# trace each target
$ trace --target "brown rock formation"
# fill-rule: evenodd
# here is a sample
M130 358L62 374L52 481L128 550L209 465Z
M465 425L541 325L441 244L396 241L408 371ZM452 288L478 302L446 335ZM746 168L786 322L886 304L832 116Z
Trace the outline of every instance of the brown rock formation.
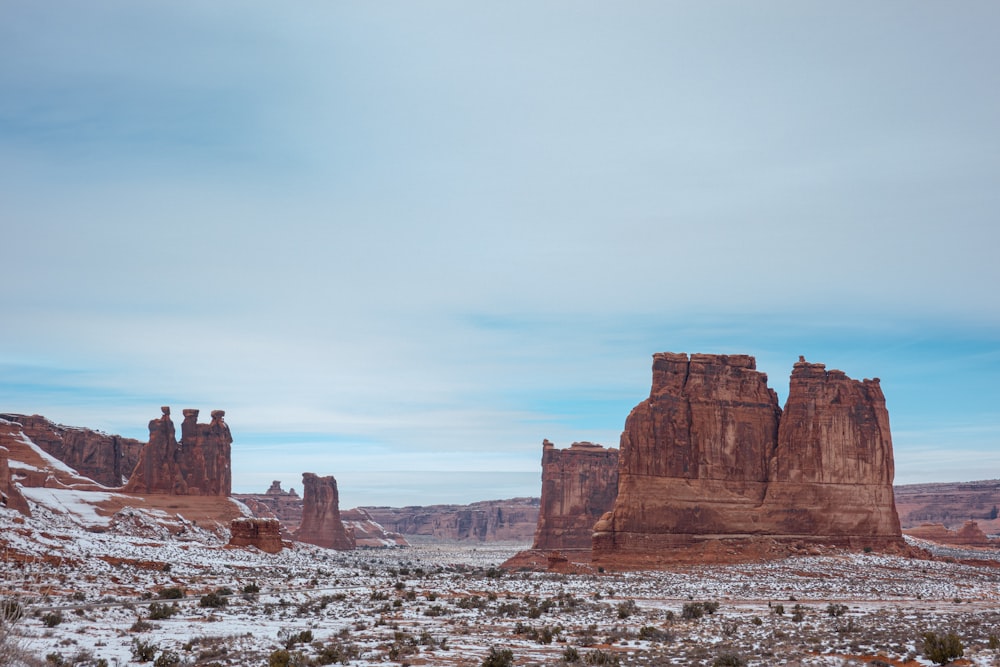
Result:
M0 447L0 504L10 509L15 510L26 516L31 516L30 508L26 500L12 477L8 464L8 450L4 447Z
M269 553L277 553L281 551L282 547L281 528L279 522L275 519L247 518L241 518L231 521L231 537L228 545L241 547L252 546Z
M793 371L785 414L778 407L776 395L750 355L654 354L651 396L633 409L622 433L618 495L614 507L594 526L594 563L620 567L645 567L719 551L706 543L726 538L725 558L738 559L742 547L753 553L774 550L760 541L795 544L805 542L848 547L904 548L892 496L893 463L887 411L878 380L854 381L842 373L800 359Z
M4 419L21 424L24 433L40 448L85 476L105 486L120 488L136 465L143 443L137 440L104 433L85 428L66 426L54 423L39 415L25 415L9 413L0 415Z
M539 498L515 498L514 499L483 501L466 505L409 506L400 508L386 507L361 507L377 522L389 531L399 533L407 537L422 536L451 541L512 541L526 543L531 541L538 523L539 509Z
M295 536L296 540L328 548L340 550L351 550L355 548L355 537L346 531L339 511L339 494L334 476L320 477L307 471L303 476L303 513L302 522Z
M225 413L220 410L213 411L211 424L197 424L198 410L184 409L181 440L177 442L169 407L163 406L161 418L151 420L149 424L150 440L141 452L140 458L125 488L128 493L160 493L178 495L229 496L231 492L231 433L223 418Z
M575 550L590 551L594 524L606 512L612 510L618 487L619 450L586 442L576 442L566 449L558 449L546 439L543 443L542 466L542 487L539 516L532 549L545 550Z

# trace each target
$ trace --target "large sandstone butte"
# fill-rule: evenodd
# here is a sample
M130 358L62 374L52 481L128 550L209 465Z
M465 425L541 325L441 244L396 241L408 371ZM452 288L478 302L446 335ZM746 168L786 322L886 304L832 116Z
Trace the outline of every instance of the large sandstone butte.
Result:
M20 424L25 435L43 450L74 469L79 473L105 486L119 488L133 471L144 443L137 440L104 433L85 428L67 426L55 423L39 415L6 414L0 414L0 418Z
M133 493L149 493L206 496L229 496L231 492L231 444L233 440L229 429L224 420L225 411L213 410L210 424L197 424L199 410L183 409L184 420L181 424L181 440L176 439L174 425L170 417L170 407L163 406L162 416L149 422L150 439L142 450L139 460L124 490Z
M13 478L8 463L8 450L4 447L0 447L0 505L19 512L24 515L29 516L31 515L30 507Z
M295 540L337 550L353 550L356 546L355 537L346 530L342 520L339 508L339 494L336 481L333 476L320 477L310 472L304 472L303 477L303 499L302 522L295 534Z
M777 397L751 355L654 354L651 396L634 408L627 419L621 441L618 495L613 508L594 525L593 563L615 567L647 567L685 560L736 560L806 544L854 548L905 549L892 493L893 461L887 409L878 379L854 381L841 372L802 359L794 365L785 410L779 409Z
M539 516L532 550L590 551L594 524L606 512L612 509L618 490L619 450L585 442L575 442L567 449L558 449L546 439L543 443L542 466L542 487Z

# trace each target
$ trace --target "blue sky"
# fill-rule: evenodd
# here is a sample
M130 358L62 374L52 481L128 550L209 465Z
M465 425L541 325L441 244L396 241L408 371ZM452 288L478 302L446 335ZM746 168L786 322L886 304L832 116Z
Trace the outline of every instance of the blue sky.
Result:
M39 3L11 0L0 5L0 286L0 410L43 414L54 420L142 438L161 405L225 410L234 436L234 487L261 491L275 478L297 488L303 470L337 476L344 505L460 502L537 493L541 441L616 443L629 409L649 393L651 355L656 351L752 353L783 401L792 364L801 354L858 378L880 376L889 403L899 483L1000 478L1000 261L1000 74L1000 8L994 2L768 3L376 3L147 2Z

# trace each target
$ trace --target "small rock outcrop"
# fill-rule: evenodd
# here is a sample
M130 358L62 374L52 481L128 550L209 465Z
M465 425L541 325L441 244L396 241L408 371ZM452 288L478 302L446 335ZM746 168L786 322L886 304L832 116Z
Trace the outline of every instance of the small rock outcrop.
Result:
M11 472L8 463L8 451L5 447L0 447L0 504L10 509L15 510L26 516L31 516L30 508L25 498L11 476Z
M279 520L286 531L290 534L298 529L302 521L303 511L303 500L293 488L286 491L282 489L280 481L272 481L271 486L263 493L251 494L233 494L234 498L244 503L255 516L263 518L275 518Z
M860 382L801 359L794 367L784 414L752 356L661 353L654 355L652 388L649 398L631 410L621 440L618 494L614 507L594 525L593 562L613 567L650 567L683 559L739 559L741 553L774 553L772 545L809 543L852 548L905 549L892 495L893 462L887 410L878 379Z
M279 553L282 549L281 525L276 519L246 518L232 520L230 527L231 533L229 545L240 547L253 546L268 553Z
M141 441L79 427L74 427L57 424L39 415L6 414L0 414L0 418L19 423L26 436L43 450L83 475L104 486L119 487L125 482L137 463L143 445Z
M327 548L339 550L353 550L356 545L354 536L347 531L342 520L339 507L339 494L336 481L333 476L320 477L313 473L307 472L303 474L303 511L301 525L295 533L296 540Z
M546 439L543 443L542 466L542 487L539 516L532 549L568 551L575 550L590 551L594 524L606 512L612 509L618 490L619 450L614 448L607 448L587 442L575 442L567 449L558 449Z
M181 440L176 439L174 425L170 417L170 407L163 406L161 418L151 420L149 424L150 439L142 450L139 460L125 488L126 492L206 496L229 496L231 492L231 445L233 440L222 410L213 410L211 424L200 424L196 421L200 411L193 409L183 409L184 419L181 426Z
M918 538L946 545L981 548L995 548L1000 546L1000 540L990 539L975 520L968 520L957 530L950 530L941 524L925 524L904 530L907 535Z

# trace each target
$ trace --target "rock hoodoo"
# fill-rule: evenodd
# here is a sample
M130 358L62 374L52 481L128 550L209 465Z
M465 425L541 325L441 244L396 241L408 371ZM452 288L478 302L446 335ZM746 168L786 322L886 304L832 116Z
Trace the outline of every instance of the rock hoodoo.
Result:
M532 549L570 551L568 550L590 551L594 524L604 513L612 509L618 488L619 450L585 442L575 442L567 449L558 449L546 439L543 443L542 466L542 487L539 516Z
M118 487L124 483L136 465L143 443L137 440L104 433L85 428L66 426L52 422L39 415L1 414L0 418L19 423L25 435L43 450L85 476L105 486Z
M268 553L278 553L282 550L281 526L277 519L247 518L240 518L232 521L230 526L231 534L229 545L241 547L252 546Z
M176 440L174 425L170 417L170 408L165 406L160 417L149 422L150 437L124 490L135 493L157 493L179 495L229 496L231 492L231 444L233 440L229 428L224 420L225 411L213 410L210 424L198 424L199 409L183 409L184 419L181 426L181 440Z
M356 546L354 536L345 529L339 509L339 494L336 481L333 476L320 477L307 471L303 476L303 500L302 521L294 539L319 546L339 550L352 550Z
M613 508L594 525L593 554L596 564L624 567L649 567L661 562L710 557L733 559L769 545L819 544L853 548L904 549L892 493L893 462L887 410L878 380L854 381L841 372L801 360L794 367L784 414L752 356L661 353L654 355L651 397L636 406L628 417L621 440L618 494Z

